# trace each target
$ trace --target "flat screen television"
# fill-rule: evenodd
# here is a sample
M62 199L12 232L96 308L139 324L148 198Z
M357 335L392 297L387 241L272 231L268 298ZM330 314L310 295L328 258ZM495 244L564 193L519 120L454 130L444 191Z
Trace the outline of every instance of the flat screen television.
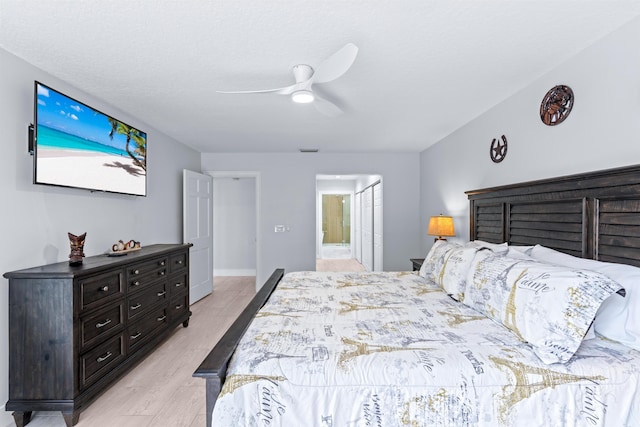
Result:
M146 196L147 140L146 133L141 131L36 81L35 86L35 121L33 141L34 155L34 183L142 196Z

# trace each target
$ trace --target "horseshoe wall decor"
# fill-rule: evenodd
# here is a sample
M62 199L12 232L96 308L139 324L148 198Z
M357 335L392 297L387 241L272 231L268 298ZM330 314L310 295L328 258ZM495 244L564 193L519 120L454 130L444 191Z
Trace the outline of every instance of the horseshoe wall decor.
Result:
M500 140L493 138L490 148L490 154L491 160L495 163L500 163L506 157L508 145L507 140L505 135L502 135Z

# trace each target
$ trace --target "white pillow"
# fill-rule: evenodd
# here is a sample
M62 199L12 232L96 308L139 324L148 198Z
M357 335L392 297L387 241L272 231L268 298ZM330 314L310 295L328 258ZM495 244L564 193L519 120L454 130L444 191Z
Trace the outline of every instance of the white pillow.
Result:
M506 242L498 244L488 242L480 240L475 240L467 244L470 246L474 245L483 248L487 248L491 249L494 253L499 254L506 254L508 250L508 245Z
M532 249L535 247L533 246L508 245L508 249L507 256L515 258L529 257Z
M531 251L531 255L534 259L574 268L588 269L606 275L624 287L626 298L616 293L604 301L596 316L594 323L595 332L609 339L617 341L640 351L640 268L622 264L610 263L575 257L537 244Z

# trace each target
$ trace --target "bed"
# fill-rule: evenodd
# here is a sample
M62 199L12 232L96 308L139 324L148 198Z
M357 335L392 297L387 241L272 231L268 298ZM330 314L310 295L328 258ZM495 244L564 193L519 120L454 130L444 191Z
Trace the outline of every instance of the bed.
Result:
M278 268L193 375L207 379L207 425L316 425L320 426L367 425L394 426L406 425L471 426L559 425L640 426L640 353L624 327L608 321L621 315L635 294L633 285L640 261L640 167L629 167L467 192L470 202L470 244L437 243L431 250L420 272L351 273L285 272ZM565 286L567 302L548 291ZM633 311L624 318L632 324L639 318Z

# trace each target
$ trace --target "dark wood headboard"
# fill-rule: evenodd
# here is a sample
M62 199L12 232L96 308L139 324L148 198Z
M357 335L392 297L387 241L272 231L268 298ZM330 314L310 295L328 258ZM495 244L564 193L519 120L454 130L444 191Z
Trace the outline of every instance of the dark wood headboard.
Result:
M640 165L625 167L470 191L466 192L470 202L470 238L496 243L506 242L516 245L530 245L539 244L580 257L640 266Z

